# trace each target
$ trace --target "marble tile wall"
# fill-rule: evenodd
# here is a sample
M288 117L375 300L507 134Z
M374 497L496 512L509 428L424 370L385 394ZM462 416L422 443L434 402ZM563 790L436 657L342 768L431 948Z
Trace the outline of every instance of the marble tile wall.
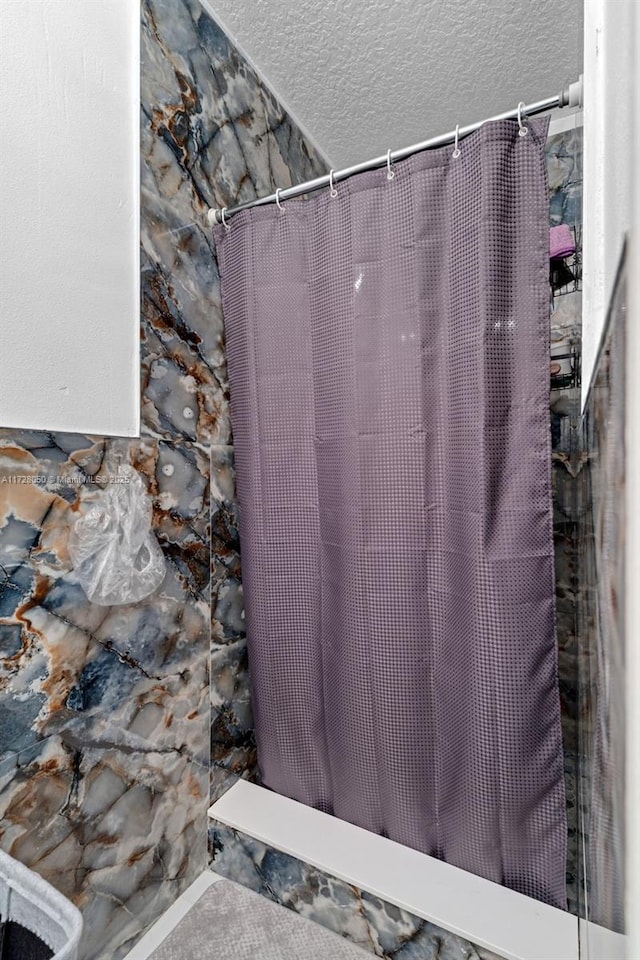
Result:
M50 880L81 907L86 922L82 958L116 959L205 867L204 833L209 781L208 699L209 695L209 457L196 447L148 438L132 441L34 432L3 431L0 439L0 841L2 848ZM131 463L143 478L153 499L153 528L165 559L165 579L151 595L136 603L107 607L91 603L75 580L66 542L82 501L104 495L108 480L116 476L120 462Z
M206 814L212 787L216 796L235 775L251 776L255 769L244 634L224 340L214 245L204 217L209 206L228 205L316 175L326 167L273 97L196 0L143 0L141 95L142 287L141 438L133 441L29 431L0 431L0 846L47 877L82 908L86 924L81 960L119 960L141 934L207 865ZM133 464L153 497L153 527L168 570L156 592L136 604L103 608L89 602L73 577L66 541L82 501L105 487L95 477L115 476L119 461Z
M578 732L580 723L579 648L577 626L577 602L580 592L578 553L578 512L576 494L576 483L582 460L580 432L581 393L580 367L582 315L581 270L582 207L582 127L548 137L546 152L550 192L550 225L556 226L562 223L569 225L576 239L577 253L560 264L565 275L554 279L554 291L551 300L551 386L550 399L552 450L553 518L556 575L556 617L558 648L558 665L563 733L568 833L567 868L567 894L569 911L576 913L583 909L578 778L580 773Z
M583 706L580 739L583 774L581 781L585 855L586 913L591 921L620 933L624 933L624 856L625 708L624 618L625 453L625 326L627 314L627 264L623 258L613 295L602 347L596 365L583 420L583 458L579 486L579 538L582 585L579 602L580 676Z

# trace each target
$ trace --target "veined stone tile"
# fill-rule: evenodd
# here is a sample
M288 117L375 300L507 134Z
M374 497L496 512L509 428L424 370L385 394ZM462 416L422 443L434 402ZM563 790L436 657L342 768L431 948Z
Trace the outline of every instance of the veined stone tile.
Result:
M376 956L390 960L501 960L496 955L355 887L295 858L220 823L212 822L209 828L209 844L213 870L322 925L357 944Z
M230 442L227 381L220 290L212 233L205 216L209 207L231 206L326 172L326 165L295 128L290 119L197 0L144 0L142 7L142 275L143 297L142 350L142 431L160 437L181 437L209 444Z
M64 734L40 740L37 752L16 756L12 777L0 781L0 840L3 848L45 877L81 908L86 922L80 955L87 960L112 960L126 953L132 942L204 869L203 817L208 797L208 769L177 750L155 752L150 742L122 748L87 742L75 742Z
M209 790L209 711L210 565L209 454L192 445L146 438L131 441L6 431L0 435L0 642L4 654L0 670L0 807L2 848L46 877L80 906L87 921L81 956L87 960L108 960L124 954L135 938L201 871L206 861L204 836ZM69 533L85 502L101 496L121 463L131 463L144 479L153 505L152 526L167 565L163 581L151 595L138 602L112 606L92 604L74 578L67 544Z
M238 517L232 447L215 445L211 449L212 556L212 633L211 666L211 797L214 801L240 776L254 780L257 776L257 763L253 724L242 592L239 549Z

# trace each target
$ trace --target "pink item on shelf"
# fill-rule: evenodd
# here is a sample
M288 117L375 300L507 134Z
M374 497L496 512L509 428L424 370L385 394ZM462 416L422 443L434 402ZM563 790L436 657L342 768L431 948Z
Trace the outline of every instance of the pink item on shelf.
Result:
M550 258L562 258L574 253L576 249L575 241L570 227L566 224L561 224L550 229Z

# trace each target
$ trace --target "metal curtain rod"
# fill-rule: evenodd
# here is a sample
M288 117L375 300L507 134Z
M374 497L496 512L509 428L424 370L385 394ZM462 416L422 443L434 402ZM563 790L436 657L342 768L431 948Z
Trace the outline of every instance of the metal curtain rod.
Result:
M288 199L327 187L358 173L382 167L394 161L400 160L420 151L454 142L457 138L467 136L488 122L515 119L521 116L532 116L554 108L570 106L582 107L583 79L581 74L579 79L572 83L559 94L503 113L468 125L417 144L397 150L381 156L306 182L279 190L270 195L221 210L211 208L208 212L208 219L211 224L224 222L237 213L250 208Z

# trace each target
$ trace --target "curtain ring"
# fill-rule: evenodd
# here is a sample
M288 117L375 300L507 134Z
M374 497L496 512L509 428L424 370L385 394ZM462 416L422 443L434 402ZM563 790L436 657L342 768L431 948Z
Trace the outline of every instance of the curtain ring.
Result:
M523 137L527 136L528 132L528 128L523 124L522 115L525 104L522 100L518 105L518 112L517 117L519 128L519 136Z
M387 180L391 180L395 177L395 173L392 169L391 158L391 148L387 152Z
M459 124L457 124L455 129L454 146L454 150L452 154L453 159L457 159L461 156L461 152L459 148Z
M279 195L281 191L281 188L277 188L275 192L275 201L277 206L279 210L284 214L285 210L281 203L279 199Z
M227 209L226 207L221 209L220 213L221 217L221 222L227 231L231 229L230 224L226 221L225 217L225 213Z
M330 197L334 198L338 196L338 191L335 189L333 181L334 170L331 168L329 175Z

